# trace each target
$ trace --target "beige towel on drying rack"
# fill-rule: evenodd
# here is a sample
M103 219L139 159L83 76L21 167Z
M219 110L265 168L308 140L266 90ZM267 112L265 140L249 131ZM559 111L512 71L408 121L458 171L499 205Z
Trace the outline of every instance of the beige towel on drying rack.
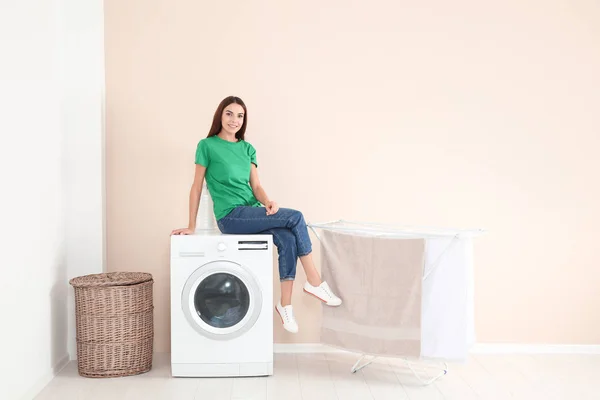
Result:
M421 348L421 310L422 276L424 263L425 239L411 239L379 237L356 233L350 234L323 229L321 237L321 261L323 278L344 301L340 307L323 307L323 317L321 335L321 343L367 354L387 356L410 356L419 357Z

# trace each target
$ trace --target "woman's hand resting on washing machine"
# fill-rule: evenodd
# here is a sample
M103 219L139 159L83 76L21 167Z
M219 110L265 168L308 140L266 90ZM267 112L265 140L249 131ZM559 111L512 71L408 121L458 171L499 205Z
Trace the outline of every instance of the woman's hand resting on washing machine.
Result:
M190 235L194 234L194 229L188 228L179 228L181 229L176 229L171 232L171 235Z

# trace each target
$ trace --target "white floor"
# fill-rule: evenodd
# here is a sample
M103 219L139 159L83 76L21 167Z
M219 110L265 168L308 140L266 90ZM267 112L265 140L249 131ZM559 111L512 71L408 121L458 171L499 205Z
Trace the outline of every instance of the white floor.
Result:
M274 376L255 378L175 378L170 377L169 354L156 354L153 363L153 369L145 374L126 378L94 379L79 377L76 362L70 362L35 399L38 400L58 399L62 400L77 399L175 399L180 400L259 399L308 400L331 399L408 399L412 400L447 399L469 400L474 399L558 399L571 400L600 399L600 355L473 355L465 364L450 364L449 374L429 386L422 386L400 359L378 359L373 363L355 374L349 372L357 357L349 353L321 353L317 354L275 354Z

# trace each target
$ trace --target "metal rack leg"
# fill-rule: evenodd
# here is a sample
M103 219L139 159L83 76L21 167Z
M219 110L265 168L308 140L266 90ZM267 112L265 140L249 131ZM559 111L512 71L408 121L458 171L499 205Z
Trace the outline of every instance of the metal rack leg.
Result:
M377 357L372 358L371 360L367 362L362 365L358 366L360 363L367 355L363 354L360 358L353 366L351 369L351 373L356 373L356 372L372 363L375 359Z
M413 368L411 364L413 364L411 362L406 359L403 359L404 361L415 376L418 380L426 386L436 381L448 373L449 370L447 362L443 362L444 366L439 374L429 379L423 379Z
M447 374L449 372L449 368L447 362L443 362L443 367L441 372L435 376L431 378L427 379L422 378L420 374L413 368L413 363L404 358L403 360L407 365L416 378L424 385L426 386L431 384ZM353 365L351 369L351 373L355 373L365 367L372 363L377 357L376 356L361 365L360 364L367 356L366 354L362 354L358 361Z

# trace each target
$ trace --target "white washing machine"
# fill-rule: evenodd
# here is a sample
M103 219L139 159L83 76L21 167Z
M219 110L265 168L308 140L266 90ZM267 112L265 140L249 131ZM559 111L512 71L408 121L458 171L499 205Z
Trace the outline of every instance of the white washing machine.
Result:
M271 235L224 235L217 232L212 234L178 235L171 236L171 359L172 375L176 377L255 376L273 375L273 244Z

